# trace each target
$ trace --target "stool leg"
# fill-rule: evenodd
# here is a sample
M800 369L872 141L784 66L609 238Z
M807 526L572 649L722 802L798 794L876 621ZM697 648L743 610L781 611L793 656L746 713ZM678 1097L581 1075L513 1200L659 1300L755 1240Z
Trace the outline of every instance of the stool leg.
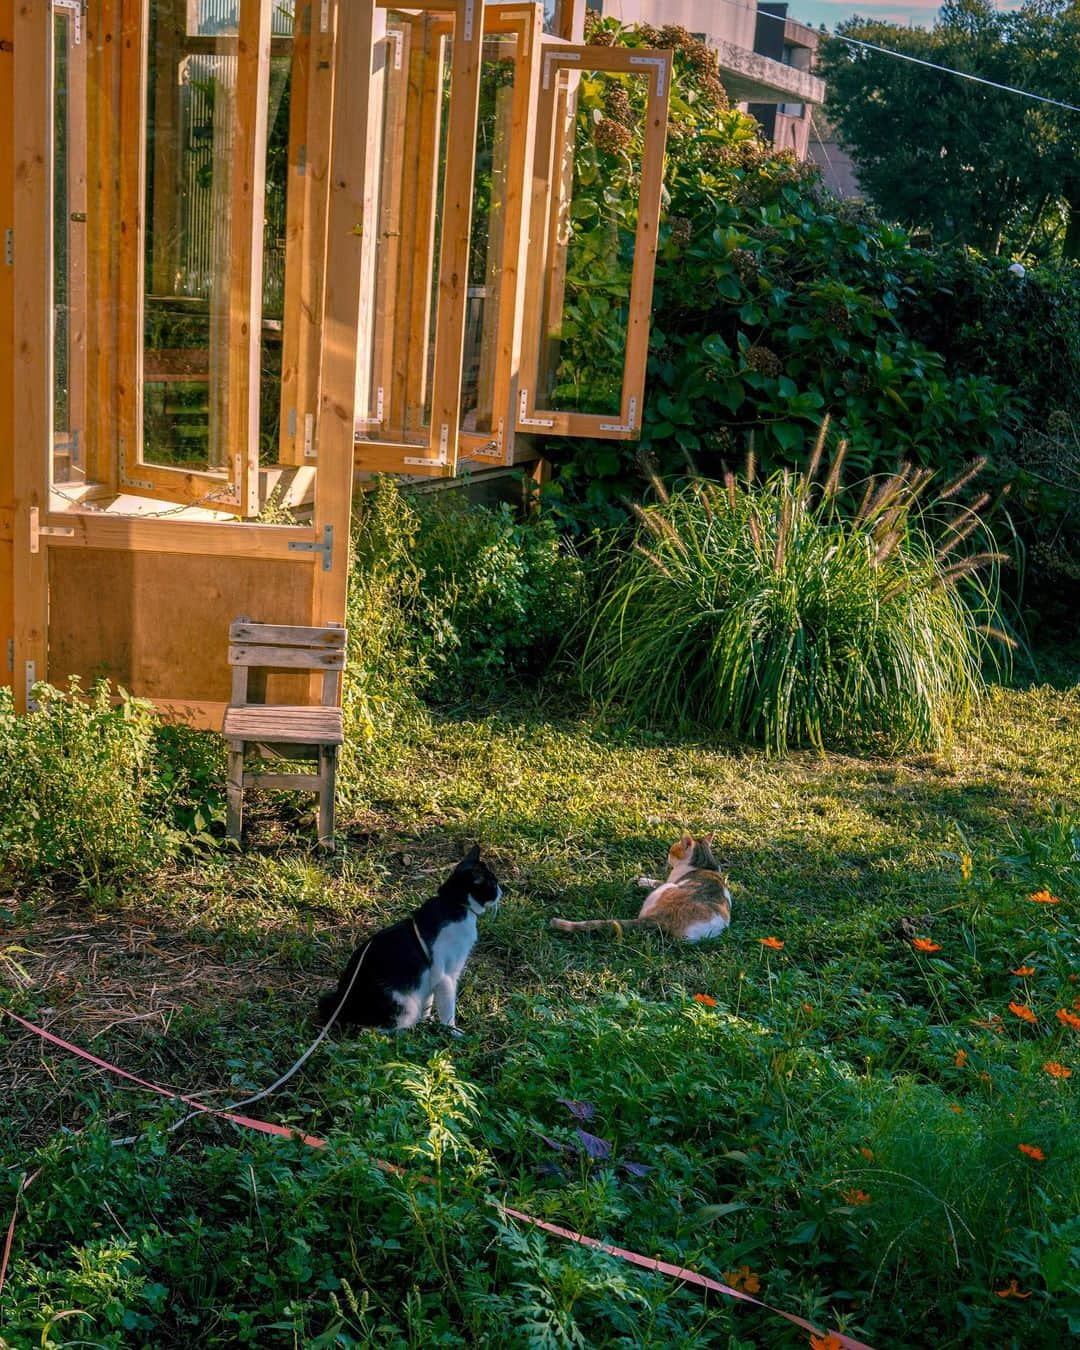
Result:
M333 745L319 747L320 780L318 830L320 846L329 851L334 850L336 771L338 747Z
M244 742L233 742L230 746L228 758L227 791L227 835L239 842L241 838L243 817Z

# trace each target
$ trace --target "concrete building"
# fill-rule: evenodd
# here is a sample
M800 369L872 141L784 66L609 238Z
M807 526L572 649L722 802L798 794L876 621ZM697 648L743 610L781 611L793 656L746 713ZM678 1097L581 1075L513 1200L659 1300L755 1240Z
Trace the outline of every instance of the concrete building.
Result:
M589 7L626 24L679 25L708 42L717 52L721 79L732 102L745 108L757 117L778 149L792 150L801 161L808 157L811 112L824 102L824 83L811 73L818 42L818 32L787 17L787 3L758 3L754 0L589 0Z

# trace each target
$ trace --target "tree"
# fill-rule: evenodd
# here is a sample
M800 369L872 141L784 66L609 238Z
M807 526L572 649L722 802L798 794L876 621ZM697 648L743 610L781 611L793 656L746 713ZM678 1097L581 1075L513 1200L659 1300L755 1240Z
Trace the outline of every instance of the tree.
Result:
M838 26L837 35L824 43L819 70L829 86L825 108L857 166L861 183L880 210L910 226L928 227L938 242L951 241L988 251L1080 259L1080 114L844 42L848 38L1072 104L1080 101L1080 0L1029 0L1016 12L998 13L988 0L948 0L932 30L912 29L856 17Z

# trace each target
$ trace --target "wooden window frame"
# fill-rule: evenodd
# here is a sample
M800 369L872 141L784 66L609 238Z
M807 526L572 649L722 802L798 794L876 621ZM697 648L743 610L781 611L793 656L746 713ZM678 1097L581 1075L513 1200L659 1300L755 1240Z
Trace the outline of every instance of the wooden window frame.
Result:
M479 96L485 7L481 0L442 0L436 3L393 4L378 0L378 9L423 14L454 14L446 164L443 173L442 218L438 268L431 415L427 444L355 439L355 466L362 471L452 477L457 471L460 437L461 382L467 297L467 269L471 227L476 127ZM369 236L374 235L374 186L380 172L372 154L368 162L368 208L364 218ZM372 275L372 255L367 254L361 268L361 276ZM369 237L368 248L374 250L375 240ZM385 36L381 58L386 59Z
M238 32L215 39L215 52L235 45L237 62L235 115L229 183L232 259L228 275L226 413L227 468L219 471L176 469L143 460L143 324L145 284L147 62L150 0L120 0L122 59L120 91L120 126L139 128L139 135L120 137L120 208L117 423L120 465L119 488L128 494L211 508L249 518L259 512L259 366L261 331L261 290L271 6L263 0L240 0Z
M523 343L516 431L534 434L630 440L640 435L657 243L672 62L671 51L543 43L541 97L537 118L537 134L531 212L531 245L527 275ZM559 202L554 168L560 144L561 71L604 72L648 77L649 91L645 113L645 141L638 198L638 214L630 290L619 414L590 414L550 409L536 403L545 294L558 284L550 259L555 216Z

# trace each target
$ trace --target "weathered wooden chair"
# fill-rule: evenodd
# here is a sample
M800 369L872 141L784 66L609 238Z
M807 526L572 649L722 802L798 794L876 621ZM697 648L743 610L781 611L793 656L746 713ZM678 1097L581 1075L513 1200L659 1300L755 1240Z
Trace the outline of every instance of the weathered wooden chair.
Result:
M338 748L344 741L340 686L345 659L346 631L342 626L311 627L259 624L240 617L230 625L229 663L233 668L232 696L221 730L229 745L227 792L227 833L239 841L243 822L243 793L246 786L317 792L319 796L318 835L320 846L334 848L334 803ZM254 668L291 672L323 670L320 706L266 704L264 679L260 687L249 692L249 672ZM249 750L262 759L317 760L317 769L310 773L248 772L246 766Z

